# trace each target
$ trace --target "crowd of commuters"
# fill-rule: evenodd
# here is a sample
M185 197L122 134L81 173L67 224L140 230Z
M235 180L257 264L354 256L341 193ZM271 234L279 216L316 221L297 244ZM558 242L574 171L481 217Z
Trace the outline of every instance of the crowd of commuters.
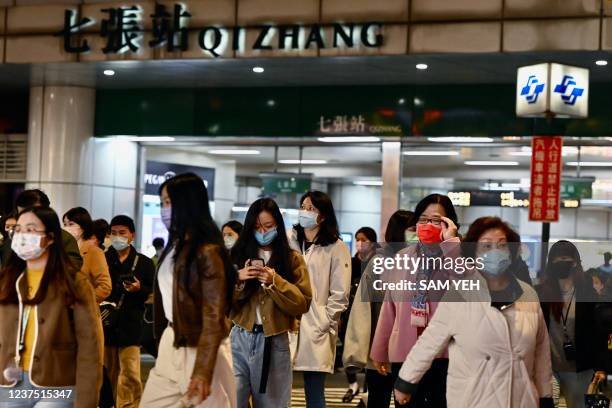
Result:
M499 217L483 217L472 222L464 236L451 199L435 193L426 197L411 211L399 210L390 217L381 244L374 229L362 226L355 234L355 256L342 240L332 201L325 192L311 191L301 196L298 223L288 228L277 204L272 198L257 199L248 209L244 222L230 221L219 228L212 218L205 183L189 172L169 179L160 186L161 218L168 231L168 241L155 238L153 260L135 250L136 228L132 218L118 214L109 222L94 219L82 206L68 210L60 219L42 190L26 190L17 197L14 211L0 218L0 407L140 407L260 408L290 406L294 372L302 372L307 407L326 407L325 382L341 360L349 384L343 402L351 402L362 392L360 406L389 408L392 397L396 407L482 407L519 408L554 407L553 378L557 381L568 408L583 407L586 388L593 382L605 382L612 363L612 256L606 252L602 266L584 272L579 248L567 241L557 241L549 250L547 263L534 286L520 251L520 236ZM420 287L406 295L378 288L372 283L379 278L373 267L379 259L397 257L409 259L476 257L483 263L464 272L461 277L481 284L485 291L440 290ZM408 282L458 280L456 272L424 262L412 273L393 272ZM141 381L141 347L156 358L145 385ZM357 374L364 371L366 381L360 386Z

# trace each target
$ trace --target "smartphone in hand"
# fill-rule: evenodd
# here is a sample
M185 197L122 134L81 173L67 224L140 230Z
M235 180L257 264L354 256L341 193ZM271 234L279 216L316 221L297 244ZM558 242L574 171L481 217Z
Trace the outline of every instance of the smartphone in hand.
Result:
M254 267L261 268L263 269L265 266L264 260L260 258L253 258L251 259L250 260L250 266Z
M264 260L260 258L254 258L250 260L250 265L261 269L263 270L265 266ZM262 282L261 286L263 287L264 285Z

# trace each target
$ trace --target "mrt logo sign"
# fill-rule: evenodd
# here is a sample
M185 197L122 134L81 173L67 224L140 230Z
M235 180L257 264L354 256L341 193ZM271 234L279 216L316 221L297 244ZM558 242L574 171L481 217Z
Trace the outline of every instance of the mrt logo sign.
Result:
M541 117L549 115L561 117L588 117L588 111L589 73L588 69L552 63L543 63L519 68L517 74L516 101L516 114L520 117Z

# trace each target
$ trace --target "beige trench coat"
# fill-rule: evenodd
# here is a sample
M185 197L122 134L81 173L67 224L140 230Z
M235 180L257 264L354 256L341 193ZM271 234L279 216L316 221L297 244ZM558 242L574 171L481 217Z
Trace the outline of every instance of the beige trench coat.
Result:
M294 371L312 371L333 373L335 358L338 326L338 322L341 314L347 307L350 288L351 270L351 257L348 247L339 239L336 243L325 246L313 244L303 256L308 268L312 291L312 300L308 312L302 316L296 345L295 343ZM289 241L292 248L302 253L297 240L297 233L293 229L289 233Z

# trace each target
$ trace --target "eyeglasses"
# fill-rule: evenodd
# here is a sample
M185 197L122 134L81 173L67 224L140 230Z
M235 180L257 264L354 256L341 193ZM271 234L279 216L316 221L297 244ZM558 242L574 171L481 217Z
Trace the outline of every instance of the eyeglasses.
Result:
M441 225L442 221L440 218L432 218L432 219L425 217L419 217L417 223L422 225L430 223L437 226Z

